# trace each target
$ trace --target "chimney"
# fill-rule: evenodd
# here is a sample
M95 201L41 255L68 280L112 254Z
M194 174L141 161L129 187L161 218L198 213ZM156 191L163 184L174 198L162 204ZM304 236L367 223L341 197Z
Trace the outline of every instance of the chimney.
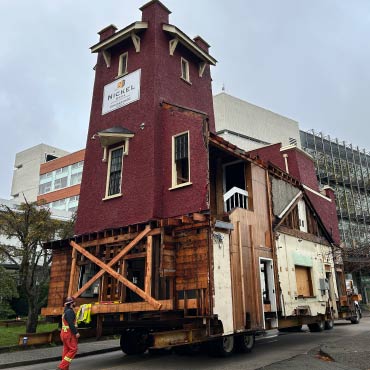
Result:
M100 31L98 33L100 36L100 41L102 41L108 38L114 34L116 32L117 28L115 25L112 24L104 28Z
M322 190L323 190L324 194L325 195L333 201L335 202L335 198L336 200L334 189L332 187L325 185L327 186L324 186Z
M196 36L193 40L198 46L206 52L208 53L209 51L210 46L204 39L199 36Z
M146 4L141 7L140 9L142 12L142 21L145 22L149 22L151 21L155 23L166 23L166 25L169 21L169 14L171 14L171 11L166 7L158 0L152 0Z

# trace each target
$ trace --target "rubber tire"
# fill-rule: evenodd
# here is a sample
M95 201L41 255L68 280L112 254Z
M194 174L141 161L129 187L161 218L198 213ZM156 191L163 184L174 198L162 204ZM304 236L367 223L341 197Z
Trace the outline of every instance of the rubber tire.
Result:
M325 330L332 330L334 327L334 319L329 319L331 320L326 320L325 323Z
M309 324L307 325L311 333L312 332L322 332L324 330L325 326L325 322L323 319L322 321L315 323Z
M231 356L234 351L235 345L235 339L232 335L230 336L226 336L222 337L217 340L210 342L210 344L209 351L210 355L218 357L227 357Z
M354 317L350 319L352 325L353 324L359 324L360 322L361 315L358 309L356 307L355 312L355 317Z
M121 334L120 341L120 346L122 351L127 355L136 355L144 353L147 349L146 337L147 337L146 333L139 331L131 330L133 331L127 331Z
M235 337L235 350L240 353L249 353L253 350L255 343L255 338L254 334L244 334Z

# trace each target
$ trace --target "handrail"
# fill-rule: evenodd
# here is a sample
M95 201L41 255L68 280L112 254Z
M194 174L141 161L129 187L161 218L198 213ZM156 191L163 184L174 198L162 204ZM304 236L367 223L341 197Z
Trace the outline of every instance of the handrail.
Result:
M241 189L237 187L234 187L229 190L223 195L224 201L224 208L226 212L230 212L231 210L235 208L239 208L248 209L248 191Z

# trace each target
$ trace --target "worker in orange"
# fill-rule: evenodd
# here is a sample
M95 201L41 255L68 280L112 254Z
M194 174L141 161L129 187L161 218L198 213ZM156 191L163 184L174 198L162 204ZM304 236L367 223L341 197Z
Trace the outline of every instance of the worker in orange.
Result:
M78 339L80 336L77 329L76 320L76 315L74 311L75 301L73 297L67 297L64 304L64 313L62 317L62 328L60 336L63 344L63 349L62 360L59 365L57 369L68 370L71 363L77 352L78 346Z

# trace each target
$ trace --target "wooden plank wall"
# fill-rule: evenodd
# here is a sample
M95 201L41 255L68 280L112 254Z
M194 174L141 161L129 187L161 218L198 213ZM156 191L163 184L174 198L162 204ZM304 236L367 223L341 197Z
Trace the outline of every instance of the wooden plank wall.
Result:
M263 322L262 299L261 295L259 257L272 258L271 240L267 197L266 176L265 170L258 167L252 164L251 170L253 198L253 206L251 210L237 209L230 214L230 219L234 226L234 229L231 234L231 263L233 290L234 320L235 330L243 329L244 325L254 328L263 328ZM242 289L242 277L244 282L244 289ZM249 322L244 319L247 317L251 318ZM242 295L244 290L244 298Z
M208 265L208 254L209 246L208 237L209 233L207 228L182 231L183 232L176 233L175 239L177 243L176 264L176 291L190 290L208 288L208 283L209 272Z
M71 260L71 249L63 248L65 249L55 250L53 251L52 262L52 266L50 276L49 290L48 297L48 307L62 307L64 303L64 299L66 298L68 290L70 272Z

